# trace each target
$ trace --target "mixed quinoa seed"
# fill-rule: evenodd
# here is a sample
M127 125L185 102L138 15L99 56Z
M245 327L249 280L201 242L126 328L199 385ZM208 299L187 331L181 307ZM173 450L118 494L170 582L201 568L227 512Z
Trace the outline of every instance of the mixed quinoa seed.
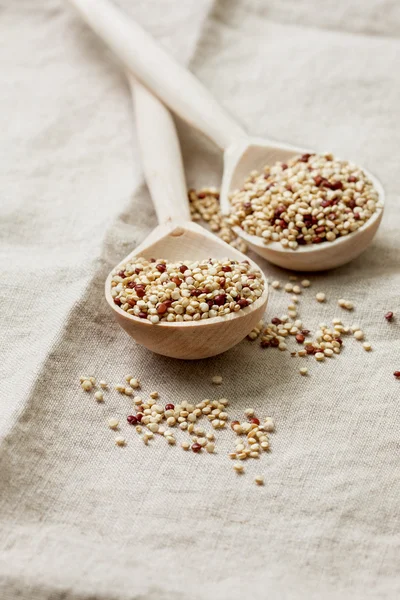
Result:
M261 454L270 450L270 439L269 434L276 429L272 417L265 417L263 422L257 417L253 408L246 408L242 420L230 420L228 412L229 401L225 397L215 400L205 399L195 405L184 400L179 405L168 402L163 405L159 403L159 393L154 391L149 394L149 399L144 399L140 396L133 396L131 413L126 416L127 427L132 427L146 445L157 437L165 439L169 445L175 446L177 442L176 430L186 437L180 444L183 450L199 454L204 450L207 454L215 454L217 442L216 437L218 431L226 429L229 422L231 431L238 437L233 450L228 453L230 459L242 461L233 465L234 472L244 473L243 460L260 458ZM114 387L116 391L131 398L134 389L140 390L142 383L131 375L125 377L126 384L119 384ZM80 385L85 392L95 391L94 395L98 402L104 402L104 396L101 390L96 391L97 385L95 377L80 376ZM112 417L107 420L108 427L119 434L114 439L116 446L125 446L127 442L125 437L119 433L121 425L118 418ZM211 379L210 383L220 385L223 377L216 375ZM254 480L257 485L262 486L264 482L262 475L257 475ZM212 429L208 431L201 425L201 421L208 421ZM107 383L103 380L98 383L103 390L109 391Z
M283 247L295 250L300 245L315 244L334 241L338 238L355 232L382 206L376 189L363 170L349 162L335 159L331 154L305 154L296 157L286 163L278 162L271 166L266 166L263 173L253 171L245 181L242 189L234 191L231 196L232 213L229 221L231 226L239 225L246 233L263 238L265 244L278 241Z
M261 271L252 267L248 261L241 262L229 260L210 259L196 262L191 261L171 263L163 259L147 259L138 256L130 262L115 269L111 283L111 294L115 304L131 315L149 320L153 325L163 321L172 322L186 322L226 316L231 313L237 312L255 302L262 295L264 288L264 278Z
M232 226L239 224L250 233L264 237L265 242L280 241L284 247L295 249L298 245L330 241L357 230L380 206L376 190L363 172L355 166L327 155L321 156L306 154L285 164L279 163L265 170L263 175L252 173L242 190L233 197L233 217L223 217L220 212L218 191L214 188L204 188L200 191L188 190L192 220L202 220L226 242L243 252L247 251L246 244L232 231ZM118 268L113 277L111 292L115 303L127 312L156 323L165 320L173 322L207 319L237 311L257 300L263 292L264 280L260 271L251 269L248 262L207 260L200 263L182 262L171 264L164 260L149 260L135 258L134 262ZM170 446L176 445L175 427L191 437L180 444L184 451L215 453L217 432L206 432L197 422L203 418L209 421L213 430L224 430L229 420L227 399L205 400L195 405L184 401L180 404L167 403L163 406L157 402L159 392L151 392L146 400L136 395L141 387L140 380L128 375L125 384L115 385L115 390L133 400L134 411L126 417L126 422L139 434L146 445L157 436L164 438ZM283 287L279 281L272 281L271 288L292 294L286 314L258 324L248 336L249 341L259 340L261 348L276 348L283 351L288 349L288 342L291 337L297 348L289 353L293 357L313 357L320 362L341 353L343 346L343 337L351 335L368 351L373 350L358 323L348 327L338 318L332 319L332 324L320 323L318 330L313 333L304 325L298 314L301 295L312 284L307 278L296 284L298 276L292 275ZM238 475L244 472L243 461L249 458L259 458L262 453L270 450L269 433L274 430L273 420L268 416L262 423L251 408L245 410L245 421L230 420L230 428L239 438L228 456L235 461L233 468ZM105 380L99 380L99 390L94 377L81 377L81 388L87 392L93 391L95 400L102 404L109 389ZM340 298L337 303L340 308L351 311L355 308L353 302ZM120 429L120 420L114 417L108 420L108 427L115 431ZM319 291L314 297L319 304L328 301L325 293ZM116 445L125 447L126 437L118 434L114 440ZM211 381L216 387L222 384L222 377L216 374ZM258 474L254 480L259 487L264 484L264 478ZM391 310L383 316L389 322L393 322L394 314ZM308 367L300 367L299 375L308 376ZM400 370L393 372L395 378L400 380Z
M146 446L157 438L162 438L169 446L176 446L179 440L182 449L197 454L214 454L218 449L223 431L231 430L238 436L233 447L227 454L230 459L234 460L233 469L238 476L245 472L244 462L248 459L260 459L264 452L270 452L270 433L276 429L272 417L260 419L252 408L245 409L243 419L230 418L227 398L205 399L195 405L185 400L178 404L169 402L161 404L158 391L151 391L148 398L143 398L142 385L139 379L131 375L126 375L124 384L117 384L114 388L116 392L129 399L133 405L121 423L118 417L108 417L107 426L115 432L114 443L123 448L127 443L127 436L122 434L121 428L127 427L135 432ZM357 322L350 326L344 325L341 318L333 318L330 325L321 322L315 332L306 329L298 313L303 293L312 286L308 279L297 282L298 276L291 275L288 282L283 285L278 281L273 281L270 286L276 290L281 289L291 296L286 315L274 317L267 323L261 321L248 336L249 340L260 340L261 348L275 348L282 351L289 350L288 341L292 339L296 350L290 352L291 357L313 358L320 363L342 352L344 336L352 336L368 352L372 350L372 344L365 340L365 334ZM80 381L81 388L88 393L92 392L95 400L102 405L111 390L105 380L96 381L95 377L81 376ZM354 303L340 298L336 305L347 311L354 310ZM209 382L215 387L223 385L222 375L213 375ZM314 302L330 302L325 293L319 291L314 297ZM392 310L382 316L389 324L396 319ZM253 482L258 486L264 486L263 475L256 475ZM298 370L302 377L308 377L308 368L304 366ZM400 370L393 372L394 378L400 381ZM209 430L202 426L201 420L208 422ZM176 432L180 437L186 436L181 442Z
M286 292L292 294L290 303L287 307L287 314L273 317L269 322L260 321L257 325L247 336L250 341L259 340L261 348L275 348L281 351L289 350L289 341L291 337L296 342L294 350L290 351L291 357L302 357L313 356L317 362L323 362L327 358L340 354L343 348L345 336L351 336L362 344L363 349L367 352L372 351L372 344L365 339L365 334L360 325L355 323L350 326L344 324L341 318L333 318L330 325L321 322L314 333L305 325L299 315L300 298L303 291L311 286L311 282L305 278L298 284L293 284L298 278L292 275L289 282L282 286L280 281L272 281L271 287L276 290L282 289ZM344 299L339 299L336 304L341 308L349 312L353 311L355 303ZM326 294L319 291L315 296L315 300L319 303L324 303L328 300ZM393 311L388 311L383 317L390 323L394 317ZM301 367L298 372L303 376L308 374L308 367Z

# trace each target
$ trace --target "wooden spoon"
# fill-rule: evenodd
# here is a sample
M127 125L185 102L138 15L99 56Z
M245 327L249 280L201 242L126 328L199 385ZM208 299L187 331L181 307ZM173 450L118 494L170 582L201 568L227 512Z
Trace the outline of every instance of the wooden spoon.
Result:
M255 137L249 137L241 128L219 105L200 82L188 71L177 63L140 27L129 19L107 0L71 0L94 30L113 50L131 72L176 113L211 139L224 151L224 170L221 189L221 208L226 215L230 210L229 194L242 186L245 177L253 170L258 170L277 161L286 162L296 154L304 154L310 150ZM325 270L343 265L356 257L367 248L378 229L384 209L378 208L371 218L355 232L331 242L302 246L295 250L283 248L279 242L265 243L262 238L247 234L241 227L234 227L235 232L246 241L253 250L274 264L293 270L308 271ZM372 175L364 170L375 186L379 194L380 204L384 204L384 191L379 181Z
M130 80L132 94L135 100L137 129L144 171L160 224L138 247L123 260L121 264L136 256L162 258L172 262L181 260L198 261L210 258L227 258L242 261L250 259L200 226L191 222L180 148L173 120L167 109L141 85ZM109 274L105 287L106 299L113 311L119 324L139 343L156 353L180 359L196 359L214 356L227 350L238 343L253 329L263 316L267 304L268 286L264 277L264 293L251 305L227 316L189 322L163 322L153 325L147 320L129 314L115 304L111 295L111 285L112 273ZM249 261L253 268L260 269L254 262Z

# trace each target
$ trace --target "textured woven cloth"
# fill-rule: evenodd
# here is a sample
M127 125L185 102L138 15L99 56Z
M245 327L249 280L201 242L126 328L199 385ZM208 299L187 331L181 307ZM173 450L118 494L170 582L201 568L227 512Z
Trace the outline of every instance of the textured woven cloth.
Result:
M381 228L372 246L357 261L334 272L312 276L312 288L302 294L298 313L307 327L315 331L319 323L342 315L346 323L359 322L374 347L368 354L356 340L346 339L343 354L321 364L246 341L218 358L189 363L156 356L136 345L113 321L103 296L104 279L112 266L140 242L155 225L155 215L141 173L128 86L114 58L62 0L1 0L1 111L2 151L0 221L1 316L0 507L0 599L7 600L131 600L394 599L399 597L399 484L400 384L392 375L400 366L400 206L398 201L400 4L392 0L336 1L297 0L184 0L119 0L120 6L153 33L181 62L186 63L249 132L350 158L374 172L384 184L388 200ZM157 440L147 447L125 422L131 402L111 389L129 372L143 380L143 395L158 389L162 402L227 397L231 401L230 414L238 417L248 405L276 420L271 452L245 465L245 475L237 476L227 455L234 441L231 430L218 434L216 455L195 455ZM214 146L179 122L189 186L219 185L222 159ZM81 373L107 379L111 388L101 405L79 388ZM268 316L286 313L289 295L272 289ZM117 448L106 418L118 416L127 447ZM354 314L343 313L336 303L341 296L355 302ZM288 274L260 261L268 276L286 281ZM313 299L318 290L327 293L327 303L320 305ZM218 390L210 382L215 373L224 377ZM398 313L393 324L383 318L388 309ZM258 472L266 478L263 488L253 484ZM310 376L302 378L297 370L306 363Z

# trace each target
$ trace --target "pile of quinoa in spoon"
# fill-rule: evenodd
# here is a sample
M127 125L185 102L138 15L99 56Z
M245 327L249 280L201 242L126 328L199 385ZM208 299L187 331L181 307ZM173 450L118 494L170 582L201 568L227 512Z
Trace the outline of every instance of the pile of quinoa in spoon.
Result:
M232 226L240 226L245 232L262 238L265 244L278 241L285 248L296 249L299 245L316 244L334 241L338 238L356 231L382 206L379 202L379 195L373 184L363 170L349 162L335 159L331 154L306 154L296 157L286 163L278 162L271 166L266 166L262 173L253 170L245 181L242 189L232 192L231 203L232 210L230 222Z
M142 257L135 257L128 263L118 266L114 271L111 283L111 294L116 304L129 314L149 320L153 325L163 321L172 322L187 322L222 317L245 308L256 301L262 295L264 288L264 279L260 270L252 268L248 261L239 262L227 259L222 260L214 259L171 263L163 259L146 260Z

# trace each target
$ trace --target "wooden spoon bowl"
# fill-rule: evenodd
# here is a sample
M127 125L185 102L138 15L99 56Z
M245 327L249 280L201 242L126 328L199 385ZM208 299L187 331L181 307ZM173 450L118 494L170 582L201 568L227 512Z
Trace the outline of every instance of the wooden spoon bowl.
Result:
M80 11L82 15L103 40L109 45L127 68L172 110L191 125L200 130L224 151L224 170L220 197L222 210L226 215L230 213L229 193L241 187L244 180L252 170L259 170L278 161L286 161L298 154L304 154L307 150L278 142L248 136L245 132L216 101L205 87L188 71L175 61L137 24L129 19L108 0L71 0ZM278 242L265 245L261 238L249 235L240 228L236 228L236 233L245 240L255 252L275 264L288 269L304 271L315 271L329 269L345 264L360 254L370 243L378 228L382 217L382 207L358 230L336 241L301 247L295 250L283 248ZM384 203L383 187L377 179L365 171L375 185L380 197L380 204Z
M224 317L217 317L204 320L187 322L172 322L162 321L154 326L147 320L129 314L116 305L111 295L111 287L112 273L110 273L105 283L105 296L120 326L141 345L158 354L181 359L200 359L220 354L240 342L261 320L266 308L268 297L268 286L265 280L263 293L257 301L245 308ZM135 257L142 256L147 259L153 258L163 258L172 262L183 260L200 261L211 257L221 259L227 258L240 261L249 260L252 267L259 270L256 264L241 253L195 223L182 222L181 224L161 225L155 229L145 241L122 261L121 265Z
M283 247L279 242L273 242L265 243L263 238L246 233L240 226L233 227L234 232L241 237L253 251L272 263L286 269L298 271L320 271L339 267L356 258L368 247L377 231L383 216L383 208L378 207L371 217L357 230L332 242L327 241L317 245L313 244L300 246L295 250ZM229 197L231 192L242 187L244 180L252 169L260 171L267 165L271 165L278 161L286 162L296 156L311 151L288 145L281 145L256 138L250 138L233 146L225 152L225 159L224 178L221 191L221 202L226 213L230 211ZM380 204L384 204L384 190L379 180L374 175L363 169L378 191Z

